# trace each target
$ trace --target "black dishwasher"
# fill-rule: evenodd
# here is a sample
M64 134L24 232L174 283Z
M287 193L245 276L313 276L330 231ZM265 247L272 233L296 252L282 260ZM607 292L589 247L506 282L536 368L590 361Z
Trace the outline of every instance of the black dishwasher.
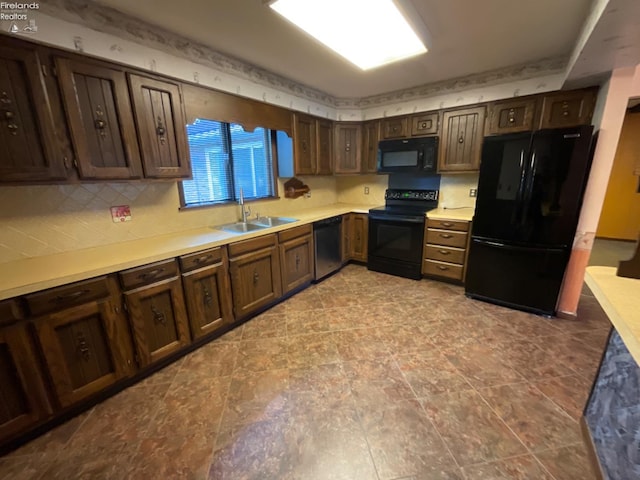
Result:
M319 280L339 269L342 264L341 233L342 216L336 216L318 221L313 224L314 234L315 262L315 279Z

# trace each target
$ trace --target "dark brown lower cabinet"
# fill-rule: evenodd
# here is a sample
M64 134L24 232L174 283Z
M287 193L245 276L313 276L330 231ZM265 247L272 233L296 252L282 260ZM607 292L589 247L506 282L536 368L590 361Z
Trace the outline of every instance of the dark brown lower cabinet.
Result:
M230 264L230 272L235 318L241 318L277 300L282 294L282 288L280 272L279 257L275 234L271 234L244 241L234 243L229 246Z
M145 367L167 356L176 352L189 344L190 340L189 329L183 292L180 277L171 277L124 293L133 335L134 344L139 365Z
M0 329L0 441L24 430L49 416L52 411L46 394L46 390L28 333L25 323L6 327Z
M283 286L283 294L291 291L311 281L314 277L312 225L307 225L294 228L279 233L279 242L282 280Z
M125 318L121 315L118 302L108 297L80 304L39 317L35 321L35 327L46 363L59 403L63 407L76 403L102 390L134 372L135 368L131 354L129 334Z
M230 286L228 276L228 259L225 248L218 248L184 257L180 259L183 272L193 267L200 267L182 274L182 279L192 337L197 339L213 333L233 321L233 315Z

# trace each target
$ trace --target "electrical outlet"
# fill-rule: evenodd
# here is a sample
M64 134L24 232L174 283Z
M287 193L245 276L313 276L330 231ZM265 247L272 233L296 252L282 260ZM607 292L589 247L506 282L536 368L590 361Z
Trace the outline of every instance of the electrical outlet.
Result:
M364 189L364 194L367 195L369 194L369 187L365 186Z
M469 192L469 196L472 197L476 197L477 195L477 189L470 189Z
M304 198L311 198L311 193L310 191L305 193L304 194Z

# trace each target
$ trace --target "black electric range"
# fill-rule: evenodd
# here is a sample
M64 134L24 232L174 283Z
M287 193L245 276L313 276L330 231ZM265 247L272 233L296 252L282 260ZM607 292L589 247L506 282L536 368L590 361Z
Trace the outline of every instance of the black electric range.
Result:
M422 277L422 262L424 238L425 214L430 210L437 208L439 190L418 190L388 189L385 194L385 206L376 207L369 210L368 252L368 268L372 270L418 280Z

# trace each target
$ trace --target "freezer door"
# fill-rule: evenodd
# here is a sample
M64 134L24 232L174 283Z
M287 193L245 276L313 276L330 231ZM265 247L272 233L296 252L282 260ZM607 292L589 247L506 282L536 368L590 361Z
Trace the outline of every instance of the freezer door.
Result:
M522 209L518 231L520 242L541 246L568 245L572 244L582 202L582 198L590 166L590 151L592 126L558 130L544 130L534 134L531 149L531 156L525 180Z
M518 238L518 228L520 224L522 210L521 205L528 166L531 137L530 132L525 134L505 135L498 137L487 137L483 143L482 160L479 177L477 200L473 224L473 235L486 238L496 238L506 241L511 241Z
M466 294L471 297L545 315L554 315L558 296L569 256L569 249L552 249L521 247L498 242L472 238L470 247L465 285Z

